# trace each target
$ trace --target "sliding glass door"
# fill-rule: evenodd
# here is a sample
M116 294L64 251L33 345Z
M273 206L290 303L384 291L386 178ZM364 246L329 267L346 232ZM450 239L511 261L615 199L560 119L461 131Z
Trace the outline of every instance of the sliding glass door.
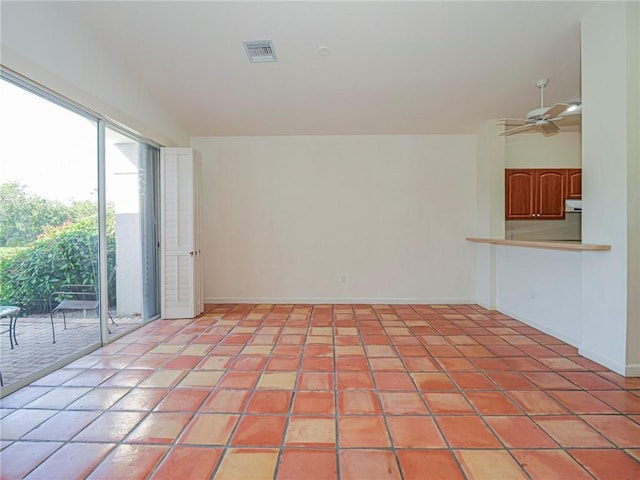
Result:
M66 107L20 85L1 79L0 84L1 104L0 147L0 305L18 307L17 317L0 318L0 371L5 388L11 384L26 382L36 374L100 346L102 342L99 315L99 234L97 161L98 157L98 119Z
M109 300L108 331L111 336L117 335L159 315L158 282L157 189L159 150L107 126L105 132L105 172L108 296Z
M141 227L142 291L143 298L142 307L142 317L144 321L159 317L160 313L160 218L160 149L147 144L140 144L140 188L141 210Z
M5 71L0 69L0 306L13 307L0 309L0 372L2 383L1 396L99 347L113 338L159 315L159 246L158 241L159 149L112 125L105 119Z

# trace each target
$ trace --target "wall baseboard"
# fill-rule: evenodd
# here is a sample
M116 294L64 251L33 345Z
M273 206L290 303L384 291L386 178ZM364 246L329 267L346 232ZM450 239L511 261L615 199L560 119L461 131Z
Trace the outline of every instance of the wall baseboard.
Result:
M472 302L488 310L497 310L496 307L495 303L488 303L481 301L474 301L476 302Z
M600 364L621 375L626 376L635 376L640 375L640 365L636 365L637 370L636 375L630 375L627 373L629 368L631 368L634 366L627 366L625 369L625 365L619 363L613 360L598 353L592 351L583 347L579 347L579 354L595 362Z
M510 311L507 309L503 309L498 307L497 310L502 313L522 322L545 333L561 340L577 348L579 347L580 340L566 335L553 329L539 323L535 321L522 316Z
M625 376L628 377L640 377L640 364L631 364L626 366Z
M536 322L518 315L505 309L498 308L499 311L545 333L553 336L579 349L579 354L601 365L602 365L619 374L628 377L640 377L640 364L634 364L625 366L611 359L585 348L580 346L580 341L572 337L562 334Z
M205 297L204 302L207 304L226 304L230 303L249 304L397 304L401 305L412 304L453 304L457 305L466 304L476 304L475 299L471 298L383 298L361 297Z

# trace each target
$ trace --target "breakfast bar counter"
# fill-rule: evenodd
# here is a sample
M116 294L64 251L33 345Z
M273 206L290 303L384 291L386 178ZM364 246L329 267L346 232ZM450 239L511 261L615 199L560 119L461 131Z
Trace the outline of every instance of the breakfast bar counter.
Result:
M611 245L593 244L584 244L579 242L557 241L536 241L514 240L490 238L467 237L466 240L471 242L480 243L499 245L519 247L550 249L559 250L582 251L606 251L611 250Z

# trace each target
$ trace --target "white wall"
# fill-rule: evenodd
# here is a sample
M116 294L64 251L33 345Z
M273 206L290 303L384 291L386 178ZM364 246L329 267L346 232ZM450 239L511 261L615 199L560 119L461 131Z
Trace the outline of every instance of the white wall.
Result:
M637 247L628 249L627 266L628 266L627 287L627 292L640 292L640 137L637 133L640 129L640 5L636 3L627 7L627 72L628 78L627 87L628 103L630 107L627 111L627 122L629 134L627 138L627 155L629 160L627 173L628 233L627 241L628 245ZM627 307L629 312L627 336L627 370L635 370L635 375L640 376L640 295L632 293L627 300Z
M146 92L145 86L136 81L133 71L122 64L117 57L110 56L104 46L97 44L90 32L79 22L74 22L72 17L65 14L65 6L58 2L3 2L0 20L2 65L84 106L126 125L145 137L166 145L187 144L188 136L168 112L164 111Z
M478 134L477 171L477 202L476 213L477 237L504 238L505 234L504 205L505 198L504 183L505 153L505 137L498 135L505 129L498 121L492 120L484 123ZM490 245L477 244L476 265L476 270L478 277L476 284L476 302L486 308L495 309L496 305L495 260L495 248Z
M476 140L475 136L453 135L449 136L375 136L213 137L192 139L192 146L201 152L203 161L203 226L206 302L236 301L311 302L470 302L475 298L475 248L463 239L475 231L476 173Z
M640 345L632 336L638 334L640 321L640 309L636 300L639 270L636 263L640 244L628 240L638 238L637 218L640 207L636 193L640 186L637 139L640 126L638 119L638 87L640 80L638 73L638 5L632 2L616 3L597 4L582 21L582 94L585 107L583 111L583 241L609 243L613 248L605 255L584 255L582 265L583 321L581 353L621 373L640 375Z
M579 131L569 131L565 130L555 135L547 137L539 133L528 133L509 136L505 138L505 168L581 168L581 135Z
M496 309L571 344L578 347L581 339L581 252L575 252L504 246L496 246ZM584 254L593 255L592 251Z

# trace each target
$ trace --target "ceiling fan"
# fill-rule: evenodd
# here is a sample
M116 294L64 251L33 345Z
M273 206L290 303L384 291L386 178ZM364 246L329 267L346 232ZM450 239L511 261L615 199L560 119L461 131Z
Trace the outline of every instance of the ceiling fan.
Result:
M546 136L550 136L559 133L560 126L580 125L581 102L563 103L557 103L549 107L544 107L544 89L549 83L549 79L540 79L535 83L540 90L540 108L535 109L528 112L525 119L505 119L505 126L519 125L502 132L500 135L507 136L519 133L531 131L536 131Z

